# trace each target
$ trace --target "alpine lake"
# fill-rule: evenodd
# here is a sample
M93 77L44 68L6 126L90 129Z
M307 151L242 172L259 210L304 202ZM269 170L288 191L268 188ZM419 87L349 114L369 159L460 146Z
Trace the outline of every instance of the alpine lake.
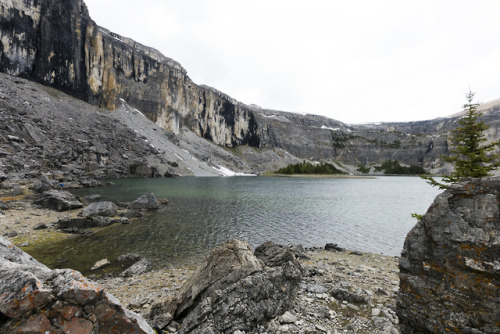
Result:
M137 253L151 259L156 267L169 267L195 265L211 250L228 239L234 238L248 242L252 248L266 241L272 241L283 244L300 244L306 247L323 247L330 242L347 249L396 256L400 255L406 235L417 222L412 213L424 214L440 190L429 185L419 177L395 176L384 176L373 178L270 177L207 177L103 180L114 182L112 186L71 190L77 195L101 194L101 200L120 202L129 202L146 193L152 192L157 197L167 198L170 202L163 208L129 224L115 224L91 234L61 240L33 249L30 253L52 268L69 267L88 273L91 266L97 261L106 258L112 261L122 254Z

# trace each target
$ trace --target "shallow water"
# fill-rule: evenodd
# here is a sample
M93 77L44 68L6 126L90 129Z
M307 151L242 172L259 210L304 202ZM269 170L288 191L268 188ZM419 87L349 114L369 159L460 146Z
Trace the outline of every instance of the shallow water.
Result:
M117 224L93 235L59 243L37 250L33 255L53 267L68 266L84 271L101 258L113 259L118 255L130 252L140 253L154 260L157 266L166 267L173 265L194 263L217 245L230 238L248 241L252 247L268 240L286 244L301 244L307 247L317 246L322 247L327 243L335 243L344 248L388 255L400 255L406 235L416 222L410 213L424 213L440 191L432 187L418 177L381 177L373 179L244 177L212 177L214 178L140 179L114 180L116 186L75 191L80 195L95 193L101 194L103 199L118 201L131 201L145 193L152 192L158 197L166 197L171 201L162 212L154 213L146 219L126 225Z

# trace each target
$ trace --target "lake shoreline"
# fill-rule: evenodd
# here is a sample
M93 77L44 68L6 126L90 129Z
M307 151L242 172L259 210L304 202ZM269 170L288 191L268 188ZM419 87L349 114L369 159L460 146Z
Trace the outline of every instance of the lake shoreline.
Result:
M287 323L277 318L272 324L277 330L293 333L328 330L332 332L338 330L375 332L384 328L397 328L397 319L394 312L396 293L399 285L398 272L398 257L354 251L328 251L318 248L307 250L300 261L306 273L294 306L289 312L297 319L294 323ZM179 265L152 271L130 277L108 276L100 279L94 275L87 275L119 299L123 306L147 316L153 304L160 301L175 297L181 286L195 272L195 267ZM0 231L4 234L15 231L17 235L9 238L14 244L26 243L38 245L62 238L71 238L75 235L63 233L55 229L55 224L60 218L76 217L81 209L74 210L70 212L58 212L34 207L28 199L15 201L10 209L4 210L0 220ZM363 300L362 304L336 298L332 294L340 288L347 289L351 295L359 294ZM40 223L46 224L47 228L40 230L33 230Z

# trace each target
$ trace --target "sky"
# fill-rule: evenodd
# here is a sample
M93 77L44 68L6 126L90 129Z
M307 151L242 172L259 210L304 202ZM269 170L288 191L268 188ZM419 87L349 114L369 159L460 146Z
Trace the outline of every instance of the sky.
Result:
M469 88L476 93L476 102L486 102L500 98L500 0L490 0L275 0L85 0L92 18L98 25L152 47L181 64L195 83L211 86L246 104L256 104L262 108L322 115L348 123L353 123L426 120L450 115L461 111Z

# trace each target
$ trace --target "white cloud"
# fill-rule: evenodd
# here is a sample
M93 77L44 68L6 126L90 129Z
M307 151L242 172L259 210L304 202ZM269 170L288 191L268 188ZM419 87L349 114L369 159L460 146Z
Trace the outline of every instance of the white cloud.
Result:
M347 122L405 121L445 116L459 111L465 100L464 95L470 85L479 100L485 102L499 97L500 77L500 45L497 41L500 31L497 17L500 10L500 2L495 0L472 1L460 0L400 0L318 1L274 0L270 1L198 0L193 1L155 0L131 1L87 0L90 14L99 25L153 47L182 64L196 83L210 85L245 103L254 103L265 108L321 114Z

